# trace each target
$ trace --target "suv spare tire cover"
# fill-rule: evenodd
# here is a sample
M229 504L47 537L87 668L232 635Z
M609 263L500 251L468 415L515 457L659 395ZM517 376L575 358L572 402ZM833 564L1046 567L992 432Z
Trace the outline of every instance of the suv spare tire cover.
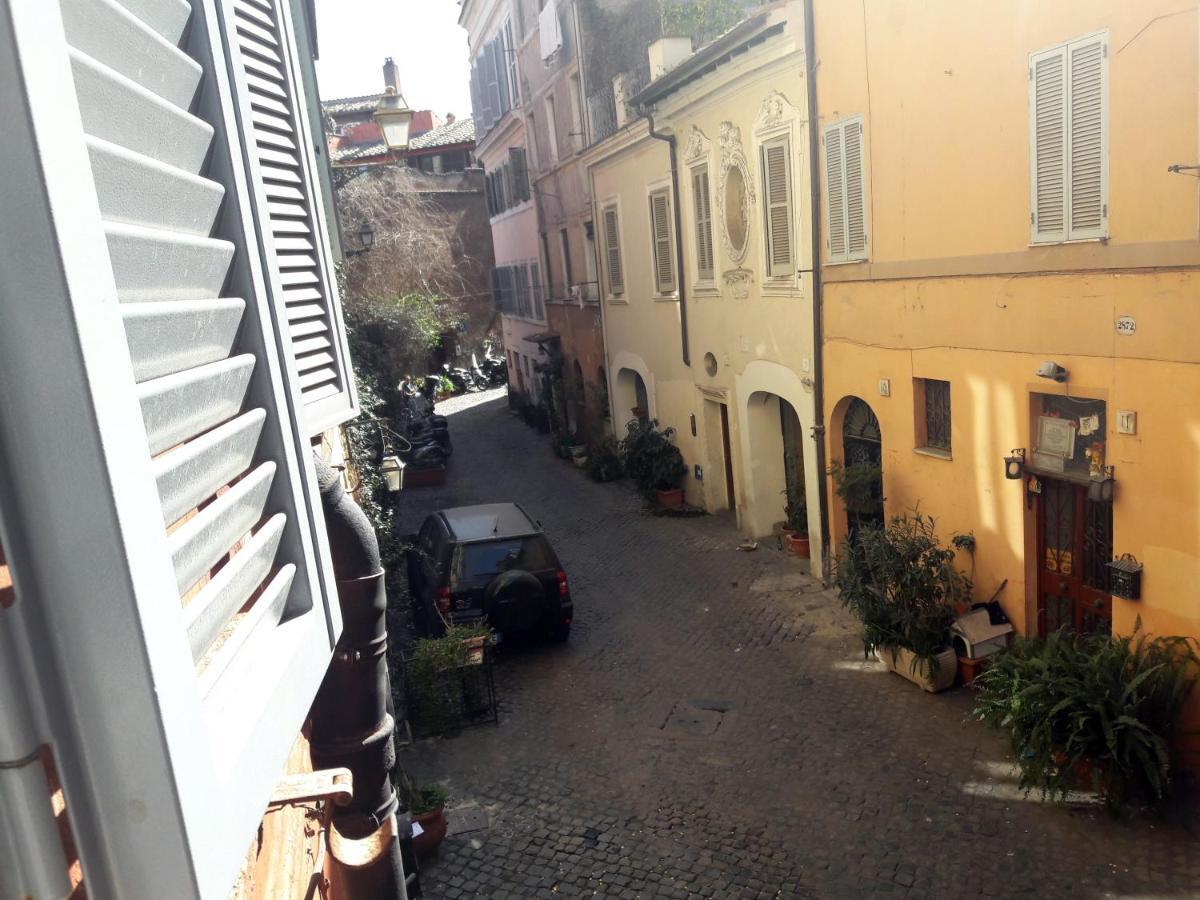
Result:
M485 610L491 626L500 631L525 631L534 628L541 619L545 593L544 587L538 579L527 571L511 570L497 575L488 585L485 592Z

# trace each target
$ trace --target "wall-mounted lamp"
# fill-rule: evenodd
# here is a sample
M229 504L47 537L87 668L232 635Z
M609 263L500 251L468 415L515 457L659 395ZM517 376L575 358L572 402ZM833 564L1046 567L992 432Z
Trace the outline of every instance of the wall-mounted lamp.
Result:
M1053 361L1045 361L1037 370L1035 374L1039 377L1050 379L1058 383L1066 383L1069 377L1069 370Z
M1094 502L1111 503L1114 497L1115 489L1114 466L1103 466L1100 475L1092 475L1088 485L1088 499Z
M351 257L369 252L373 247L375 240L375 233L372 226L369 221L364 221L356 232L354 232L358 243L358 248L352 250L348 249L344 251L345 255Z
M1005 467L1005 478L1009 480L1021 480L1025 464L1026 452L1025 448L1016 448L1011 451L1011 455L1004 457Z
M386 484L387 490L393 493L402 491L404 464L397 456L385 456L382 460L380 469Z

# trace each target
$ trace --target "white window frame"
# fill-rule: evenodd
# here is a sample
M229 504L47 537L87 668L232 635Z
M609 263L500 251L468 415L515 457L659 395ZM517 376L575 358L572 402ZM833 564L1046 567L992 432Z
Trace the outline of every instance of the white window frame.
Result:
M1029 118L1029 133L1030 245L1038 245L1074 243L1106 240L1109 236L1109 169L1110 151L1109 32L1103 29L1031 53L1028 58ZM1073 49L1097 41L1101 43L1101 144L1100 179L1101 225L1096 228L1072 228L1071 53ZM1040 232L1037 217L1038 202L1037 151L1036 67L1039 62L1059 54L1063 59L1063 225L1061 232Z
M571 110L572 128L570 143L575 153L581 152L586 147L581 80L578 71L569 76L567 80Z
M605 297L611 303L628 303L629 286L626 259L623 248L622 226L624 219L622 205L619 196L604 201L600 206L601 240L604 255L602 267ZM610 248L605 217L609 210L614 211L616 218L616 257L621 270L621 288L619 292L613 291L612 276L609 253Z
M556 164L560 158L560 150L558 142L557 122L555 104L553 94L549 93L544 98L548 139L548 149L551 165Z
M506 58L505 62L508 74L510 97L512 109L517 110L520 106L520 96L517 46L513 37L513 30L511 18L505 18L502 31L503 37L502 45Z
M827 125L822 130L822 196L825 212L825 247L828 265L864 262L870 258L871 235L870 208L867 179L868 160L864 118L861 113ZM849 206L847 196L849 181L845 168L845 133L852 125L860 128L861 152L860 186L862 190L864 243L861 251L855 252L850 251ZM829 186L829 163L827 147L827 135L834 130L840 131L841 161L843 177L843 190L846 248L844 252L835 255L832 249Z
M653 287L653 297L657 300L677 299L680 274L677 270L675 248L674 219L674 202L669 181L660 181L648 186L646 193L646 206L648 231L651 247L651 283ZM655 196L664 196L666 205L666 218L667 234L665 239L669 256L673 282L670 290L664 290L659 278L659 238L655 233L652 201Z

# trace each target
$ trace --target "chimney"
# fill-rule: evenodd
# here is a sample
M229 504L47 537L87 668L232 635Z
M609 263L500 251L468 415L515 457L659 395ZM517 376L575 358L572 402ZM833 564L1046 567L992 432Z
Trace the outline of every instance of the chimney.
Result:
M395 94L400 95L400 89L398 73L398 68L394 62L392 57L387 57L383 66L384 88L392 88Z
M652 81L661 77L666 74L690 56L692 52L692 42L690 37L663 37L649 45L648 52L650 71L650 77Z
M452 113L447 113L445 117L445 125L449 126L453 124L456 120L456 116Z

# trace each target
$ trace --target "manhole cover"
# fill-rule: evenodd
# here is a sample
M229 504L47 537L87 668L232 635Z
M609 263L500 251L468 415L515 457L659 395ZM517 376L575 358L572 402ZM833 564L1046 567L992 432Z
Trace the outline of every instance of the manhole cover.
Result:
M488 827L487 813L479 807L461 807L446 811L447 829L447 835L452 836L482 830Z
M711 701L679 701L675 703L660 729L666 736L695 738L714 735L720 727L729 705Z

